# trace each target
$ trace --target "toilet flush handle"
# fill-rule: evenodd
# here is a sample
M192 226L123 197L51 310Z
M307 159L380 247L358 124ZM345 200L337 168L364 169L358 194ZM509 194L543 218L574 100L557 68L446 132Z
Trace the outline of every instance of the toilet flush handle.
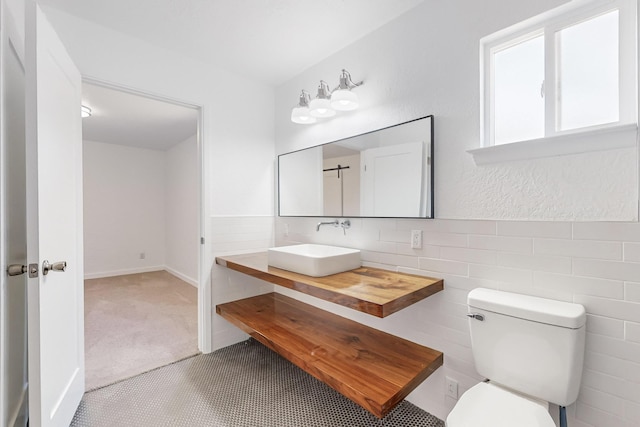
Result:
M480 321L484 321L484 315L477 313L468 313L467 316L468 317L476 319Z

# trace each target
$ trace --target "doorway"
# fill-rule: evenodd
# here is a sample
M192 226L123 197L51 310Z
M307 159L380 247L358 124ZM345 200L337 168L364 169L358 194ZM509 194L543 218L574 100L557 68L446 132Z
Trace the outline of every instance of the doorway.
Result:
M86 80L83 84L83 104L91 115L83 118L85 315L85 364L87 390L94 389L178 360L198 352L198 297L201 224L201 149L199 127L200 111L198 107Z

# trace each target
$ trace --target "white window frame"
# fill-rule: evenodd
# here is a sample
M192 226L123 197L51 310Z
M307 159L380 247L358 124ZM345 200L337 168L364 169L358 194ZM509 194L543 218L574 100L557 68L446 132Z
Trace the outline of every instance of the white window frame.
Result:
M635 146L637 137L638 109L638 85L637 9L635 0L576 0L480 39L480 120L481 148L469 150L477 164L551 156ZM557 96L556 92L558 84L556 40L557 31L617 9L619 13L619 118L617 122L562 131L556 129L559 118ZM545 136L542 138L494 145L494 129L493 62L495 53L540 35L544 35L545 53Z

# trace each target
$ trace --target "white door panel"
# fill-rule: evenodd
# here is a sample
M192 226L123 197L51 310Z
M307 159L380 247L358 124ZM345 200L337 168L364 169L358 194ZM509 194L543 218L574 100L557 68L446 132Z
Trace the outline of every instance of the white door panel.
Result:
M67 426L73 417L84 391L82 223L82 146L80 110L81 96L81 77L53 29L35 3L29 0L27 12L27 82L27 130L28 246L29 260L42 266L44 259L53 262L66 261L68 266L65 272L50 272L45 276L41 268L39 278L29 280L28 298L29 302L29 333L30 426Z

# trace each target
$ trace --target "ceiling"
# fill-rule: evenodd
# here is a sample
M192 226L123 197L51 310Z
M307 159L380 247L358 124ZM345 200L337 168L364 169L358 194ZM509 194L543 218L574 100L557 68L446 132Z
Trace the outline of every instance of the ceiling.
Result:
M51 7L165 48L170 49L270 85L280 85L315 64L425 1L423 0L106 0L38 0L42 6Z
M172 50L263 83L275 86L284 83L313 65L418 5L425 0L107 0L38 0L44 8L50 7L143 40L160 47ZM163 150L193 135L196 125L195 110L97 86L85 84L83 88L83 103L87 103L94 111L93 116L83 120L83 138L89 140Z
M158 150L166 150L197 133L198 110L154 99L93 84L83 83L82 90L83 105L89 106L92 110L92 117L82 118L83 132L83 139L86 140Z

